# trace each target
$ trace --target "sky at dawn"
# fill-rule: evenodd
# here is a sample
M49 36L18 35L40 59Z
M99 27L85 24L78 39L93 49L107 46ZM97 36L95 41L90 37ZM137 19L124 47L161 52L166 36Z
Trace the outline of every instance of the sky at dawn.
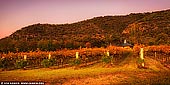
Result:
M0 38L4 38L4 37L8 36L17 30L21 29L23 27L30 25L39 23L44 24L44 23L55 24L59 24L72 23L84 20L93 18L94 17L112 15L112 16L117 15L126 15L132 13L138 13L157 11L163 10L170 9L170 0L0 0Z

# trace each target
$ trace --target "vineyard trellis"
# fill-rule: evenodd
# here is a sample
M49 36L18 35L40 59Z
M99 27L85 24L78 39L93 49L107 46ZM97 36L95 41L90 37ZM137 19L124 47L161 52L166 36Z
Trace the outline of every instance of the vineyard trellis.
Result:
M129 52L133 52L134 55L138 55L139 53L140 46L136 46L132 49L126 49L122 47L110 46L111 47L103 48L83 48L79 50L64 50L49 52L40 51L36 52L30 52L32 51L25 53L27 52L11 53L5 54L1 54L0 65L1 67L6 68L16 68L16 62L18 61L22 61L26 60L27 62L27 66L25 67L42 67L42 61L46 59L48 60L52 60L53 64L54 65L59 67L70 66L70 61L76 59L76 52L80 53L78 54L79 58L82 64L86 64L90 62L96 61L100 61L105 52L109 52L109 56L111 56L113 57L115 61L117 61L127 56ZM170 46L146 46L148 47L144 47L145 52L144 55L147 56L151 57L160 61L163 63L170 64ZM50 59L49 57L50 54ZM155 54L156 52L156 56Z
M150 57L159 61L163 64L170 64L170 46L149 46L144 49L147 49L145 53L145 55Z

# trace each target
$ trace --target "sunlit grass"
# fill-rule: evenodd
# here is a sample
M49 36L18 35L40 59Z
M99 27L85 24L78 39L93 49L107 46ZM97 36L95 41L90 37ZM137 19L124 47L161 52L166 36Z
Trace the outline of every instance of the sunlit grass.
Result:
M141 69L139 69L135 70L130 68L132 67L126 67L128 68L124 67L108 68L104 68L100 66L100 67L93 66L91 67L80 68L76 70L72 68L68 68L56 69L45 68L29 70L18 70L8 71L4 71L0 72L1 80L13 81L17 80L18 81L27 81L44 80L49 80L49 81L51 80L63 78L83 78L87 76L92 76L92 77L96 75L103 74L107 74L117 72L128 72L133 71L133 72L137 71L139 72L144 70ZM152 70L148 70L146 71L150 71Z
M105 67L105 64L101 63L97 63L93 65L85 67L80 67L77 69L76 69L73 67L62 68L58 69L52 68L44 68L28 70L23 70L21 69L9 71L1 71L0 74L0 80L3 81L42 81L56 83L56 82L60 82L61 79L67 79L63 82L66 82L70 80L71 79L82 79L91 78L95 80L96 78L99 82L101 78L110 82L110 84L115 84L115 82L121 82L125 83L127 82L131 84L137 84L141 83L144 84L153 83L157 82L162 84L166 84L170 82L170 71L166 69L163 68L160 63L155 60L149 59L151 58L146 58L146 62L148 66L148 69L138 69L136 63L136 58L132 57L127 57L120 63L111 67Z
M99 74L106 73L110 73L114 71L115 69L108 68L94 67L91 68L82 68L75 70L72 68L55 69L44 68L31 70L20 70L6 71L0 72L0 76L3 78L0 80L17 80L21 78L22 80L20 81L22 81L26 80L24 81L39 80L39 79L46 80L52 79L63 78L70 78L74 77L74 78L78 77L93 76Z

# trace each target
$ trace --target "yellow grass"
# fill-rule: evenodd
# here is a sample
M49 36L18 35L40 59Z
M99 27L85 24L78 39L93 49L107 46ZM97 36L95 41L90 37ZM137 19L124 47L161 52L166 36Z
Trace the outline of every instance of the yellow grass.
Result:
M143 84L146 84L151 81L150 80L146 81L148 77L150 79L160 76L156 80L156 82L159 78L164 80L167 76L168 77L170 82L170 76L165 75L161 75L165 73L164 72L168 74L170 74L170 73L169 69L165 69L160 63L155 60L148 58L146 58L146 62L148 67L148 69L138 69L136 63L136 58L132 57L128 57L122 62L118 65L112 66L114 67L108 67L110 68L102 67L105 65L102 63L98 63L92 66L79 68L75 70L73 67L63 68L59 69L49 68L44 68L29 70L24 70L18 69L20 70L5 71L1 71L0 74L0 81L42 81L47 82L51 84L59 83L66 84L82 84L86 85L87 84L94 85L94 83L101 84L118 84L122 82L125 83L136 84L136 83L145 81L147 82ZM166 81L162 81L163 83L167 83Z

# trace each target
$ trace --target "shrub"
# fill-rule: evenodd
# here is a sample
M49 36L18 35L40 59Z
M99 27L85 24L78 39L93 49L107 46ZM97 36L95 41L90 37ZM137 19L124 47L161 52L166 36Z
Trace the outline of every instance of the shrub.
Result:
M138 64L138 68L143 68L142 63L145 63L144 59L138 58L137 62Z
M77 65L81 64L81 60L79 59L73 59L75 60L71 60L69 61L69 65L73 66L71 65Z
M47 68L54 65L55 61L54 59L45 59L40 63L44 66L42 67L47 67Z
M0 61L0 68L6 68L10 66L9 63L10 62L8 58L1 58Z
M111 58L109 57L102 57L102 62L106 63L110 63L111 62Z
M16 68L23 68L28 65L28 61L24 60L20 60L16 61L16 65L15 63Z
M69 60L69 65L73 66L74 64L74 60Z
M75 65L77 65L81 64L81 61L78 59L77 58L74 62Z
M103 62L107 64L107 63L111 63L112 57L111 56L107 56L106 52L102 57L101 61L102 59L102 63Z
M144 59L138 58L138 62L137 60L138 64L141 64L145 62Z

